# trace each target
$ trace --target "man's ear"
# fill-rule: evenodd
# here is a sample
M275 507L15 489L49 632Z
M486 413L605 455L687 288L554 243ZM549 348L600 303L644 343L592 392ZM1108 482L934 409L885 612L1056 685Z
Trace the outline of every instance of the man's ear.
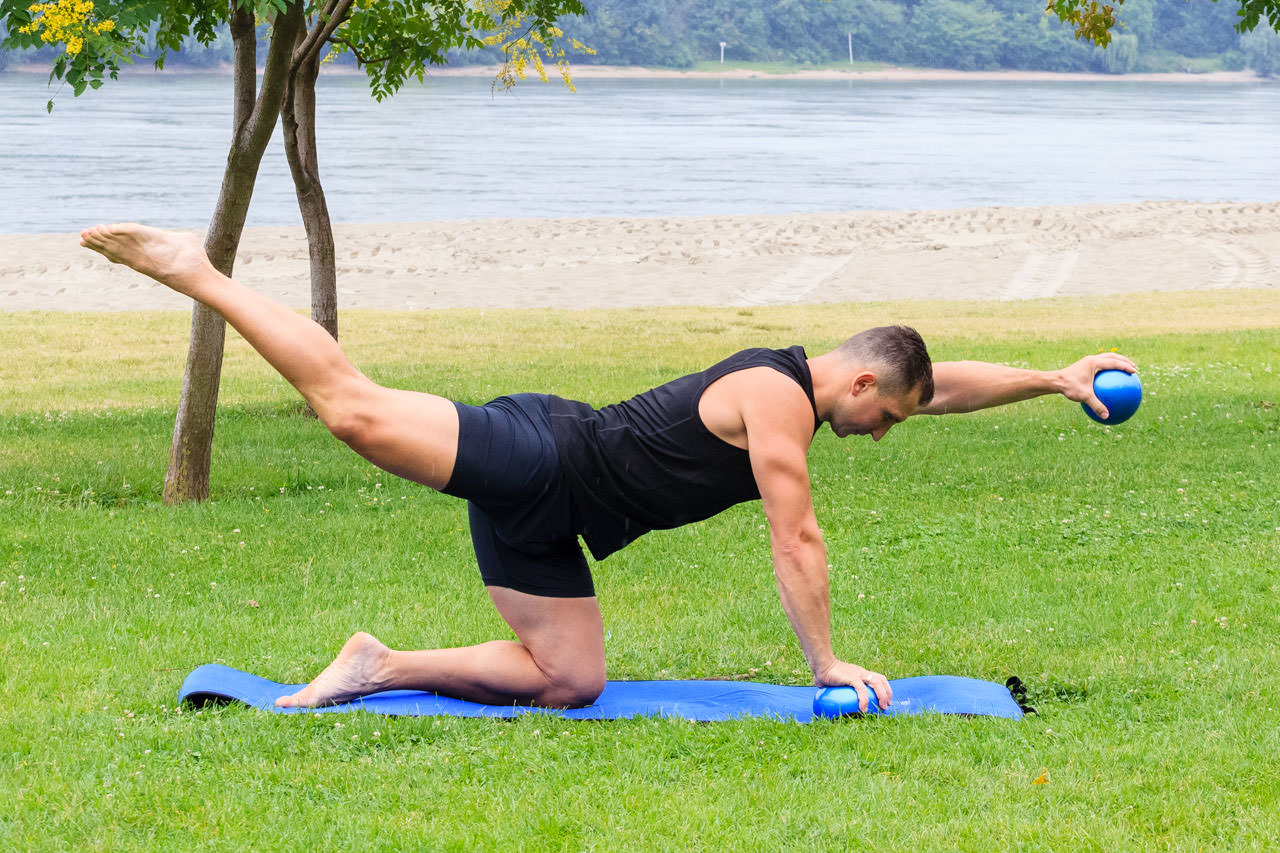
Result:
M857 396L865 391L874 389L877 383L877 378L874 372L867 370L857 372L853 378L851 385L851 395Z

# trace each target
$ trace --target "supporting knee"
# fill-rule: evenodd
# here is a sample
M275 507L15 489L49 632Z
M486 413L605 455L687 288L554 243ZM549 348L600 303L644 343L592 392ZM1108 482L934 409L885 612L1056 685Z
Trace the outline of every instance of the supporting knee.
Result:
M581 708L593 704L603 692L606 682L605 673L582 674L553 683L539 696L538 704L550 708Z

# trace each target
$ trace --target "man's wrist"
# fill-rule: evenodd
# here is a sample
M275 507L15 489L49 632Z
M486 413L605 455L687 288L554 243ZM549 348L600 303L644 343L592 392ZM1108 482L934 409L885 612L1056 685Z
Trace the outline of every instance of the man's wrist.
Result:
M810 667L816 682L821 682L822 676L834 666L837 660L833 653L820 658L816 657L810 661Z
M1060 369L1058 370L1044 372L1046 393L1050 393L1063 395L1071 385L1066 375L1065 370Z

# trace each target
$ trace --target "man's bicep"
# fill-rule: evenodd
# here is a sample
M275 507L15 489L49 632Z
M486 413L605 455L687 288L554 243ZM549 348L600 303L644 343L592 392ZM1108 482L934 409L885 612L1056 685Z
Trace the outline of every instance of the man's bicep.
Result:
M942 414L966 411L961 403L973 382L972 369L973 362L935 362L932 367L934 386L934 394L931 402L918 408L915 414Z
M798 532L802 528L815 528L807 467L807 453L813 437L813 409L804 391L794 381L775 373L763 373L752 394L743 399L741 413L747 436L747 447L753 472L766 514L774 535Z
M749 451L753 473L760 492L765 513L774 534L792 534L815 525L807 463L807 442L783 431L777 431L752 441Z

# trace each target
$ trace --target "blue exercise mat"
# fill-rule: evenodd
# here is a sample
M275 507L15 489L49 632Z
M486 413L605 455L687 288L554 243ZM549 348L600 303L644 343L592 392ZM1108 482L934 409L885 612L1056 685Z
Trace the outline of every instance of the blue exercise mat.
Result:
M529 713L546 713L569 719L603 720L642 717L669 717L711 722L746 717L759 717L806 722L816 719L812 707L817 688L731 681L609 681L599 699L589 707L559 711L524 707L485 705L417 691L395 690L371 694L352 702L312 709L284 709L273 706L276 698L298 692L304 685L281 684L219 664L207 664L196 669L183 681L178 701L193 704L238 701L255 708L278 713L339 713L361 710L384 715L487 717L509 718ZM873 710L876 714L889 716L934 713L1021 718L1024 711L1004 684L946 675L914 677L891 681L894 699L888 711Z

